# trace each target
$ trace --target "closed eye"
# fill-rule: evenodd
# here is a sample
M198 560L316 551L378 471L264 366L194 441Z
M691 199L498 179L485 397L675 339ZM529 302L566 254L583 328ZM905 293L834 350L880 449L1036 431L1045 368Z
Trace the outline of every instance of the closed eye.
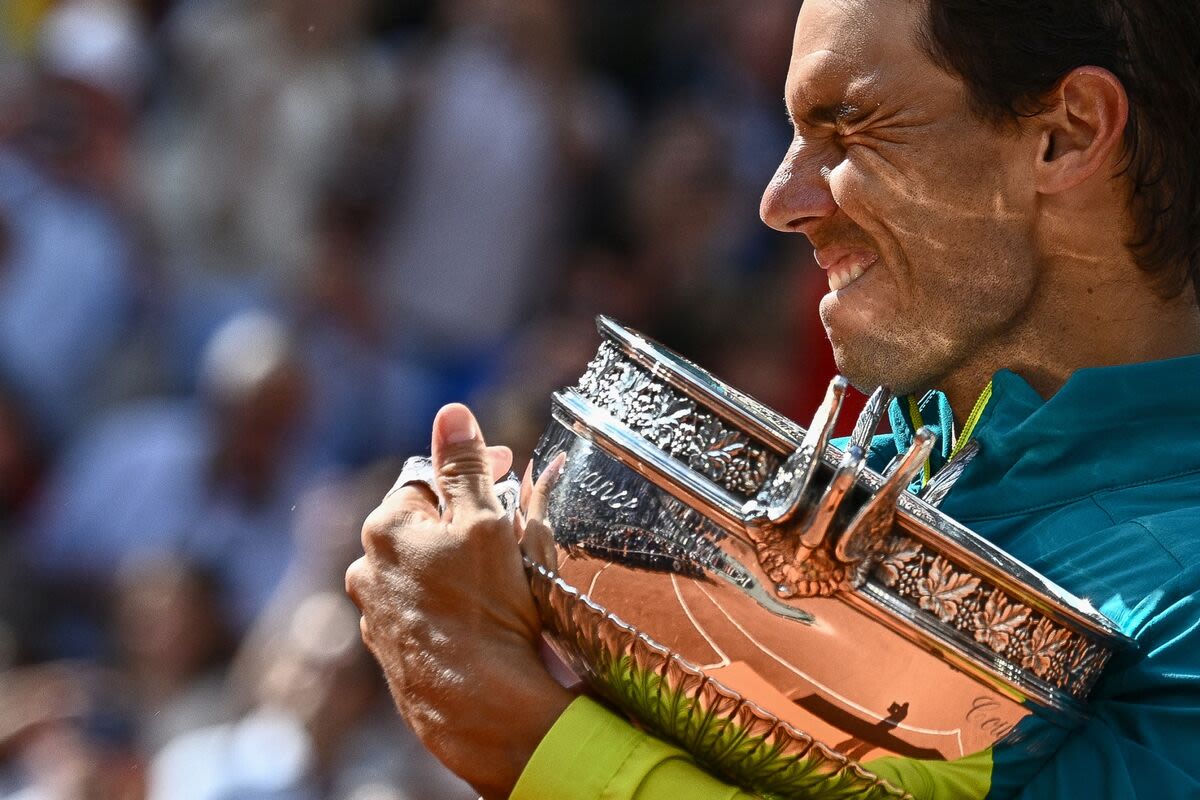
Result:
M840 133L865 121L871 114L873 110L848 102L815 105L807 109L799 118L785 105L787 119L794 129L798 129L802 125L810 129L826 128Z

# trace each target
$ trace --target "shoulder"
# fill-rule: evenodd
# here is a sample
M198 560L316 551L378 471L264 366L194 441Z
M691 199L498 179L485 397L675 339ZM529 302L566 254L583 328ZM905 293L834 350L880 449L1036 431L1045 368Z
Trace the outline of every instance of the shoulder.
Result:
M1200 508L1191 507L1134 518L1101 532L1097 538L1105 540L1110 551L1108 559L1110 570L1105 579L1110 591L1100 597L1099 610L1115 622L1128 634L1141 640L1163 615L1179 615L1194 619L1200 598L1200 544L1197 540L1197 524L1200 520Z

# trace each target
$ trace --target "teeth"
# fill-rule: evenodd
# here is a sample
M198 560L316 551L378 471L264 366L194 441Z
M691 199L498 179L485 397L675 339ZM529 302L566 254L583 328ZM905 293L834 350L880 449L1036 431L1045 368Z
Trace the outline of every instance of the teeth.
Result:
M828 284L831 291L838 291L845 288L849 285L857 280L867 271L862 265L857 265L848 271L844 271L830 270L827 275Z

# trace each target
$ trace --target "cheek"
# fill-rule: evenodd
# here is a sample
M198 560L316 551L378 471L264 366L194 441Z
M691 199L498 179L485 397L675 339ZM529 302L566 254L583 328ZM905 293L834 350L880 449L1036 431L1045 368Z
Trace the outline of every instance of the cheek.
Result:
M826 178L830 191L838 207L848 214L853 215L863 194L862 190L865 176L860 166L847 157L840 160L827 171Z
M921 200L929 194L918 189L893 165L874 152L865 148L851 148L844 159L829 174L830 191L842 212L865 236L867 241L877 249L885 266L882 271L891 282L906 283L910 263L917 263L921 244L928 234L927 213Z
M848 217L875 239L884 238L898 226L904 227L904 220L920 214L931 193L926 181L917 180L915 170L909 171L870 148L858 146L849 148L846 154L828 174L830 190L837 204ZM884 241L876 241L882 246Z

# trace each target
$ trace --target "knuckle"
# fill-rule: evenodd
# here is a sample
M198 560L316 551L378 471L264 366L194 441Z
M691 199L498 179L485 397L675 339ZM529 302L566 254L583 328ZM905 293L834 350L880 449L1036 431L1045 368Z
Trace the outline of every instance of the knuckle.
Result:
M491 464L485 449L479 446L478 442L467 442L462 444L446 445L441 462L437 467L437 476L443 480L453 480L468 476L472 478L491 475Z
M362 540L364 548L375 539L389 534L394 516L391 511L385 509L381 506L373 510L367 517L363 524L362 531Z
M421 511L413 508L390 506L380 506L370 513L362 526L362 544L364 551L369 553L377 551L392 552L397 551L397 542L414 532L416 528L428 522L429 518Z
M475 538L480 537L488 537L509 531L511 524L507 518L499 513L488 509L473 509L465 510L455 514L454 519L455 527L460 529L467 537Z
M348 567L345 574L345 591L352 601L361 609L363 605L361 601L362 592L369 580L367 576L369 568L364 558L359 558Z

